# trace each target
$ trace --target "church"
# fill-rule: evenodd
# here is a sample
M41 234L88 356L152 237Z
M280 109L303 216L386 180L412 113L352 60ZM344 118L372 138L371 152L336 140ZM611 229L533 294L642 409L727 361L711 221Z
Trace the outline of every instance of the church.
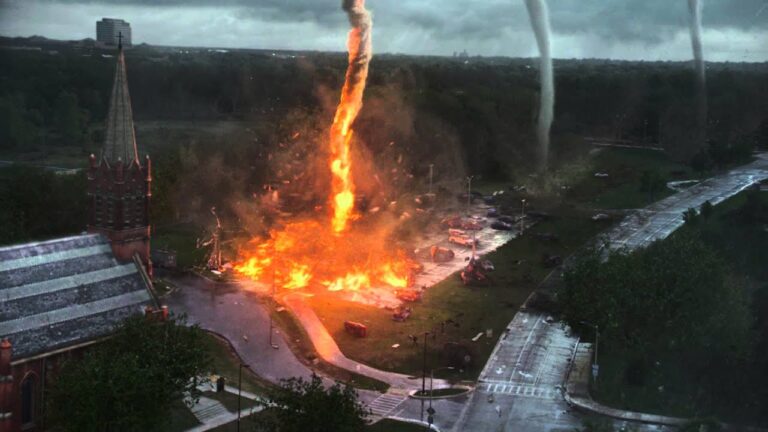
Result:
M151 163L149 157L139 158L135 136L124 54L120 43L108 112L104 145L99 156L91 155L88 162L88 208L87 232L80 235L0 248L0 432L44 430L46 390L62 360L106 339L124 319L134 314L167 314L167 309L160 307L151 283L150 236Z

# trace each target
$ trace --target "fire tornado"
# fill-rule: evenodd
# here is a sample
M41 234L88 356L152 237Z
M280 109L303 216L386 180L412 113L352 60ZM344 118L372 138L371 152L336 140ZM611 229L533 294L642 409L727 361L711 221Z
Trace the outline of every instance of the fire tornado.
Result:
M364 0L343 0L342 9L347 13L351 27L348 36L348 65L340 98L329 133L329 167L331 183L327 206L329 219L314 217L282 221L283 228L271 230L269 239L254 239L241 249L234 270L241 275L254 280L273 283L283 289L321 288L327 291L343 291L357 297L357 293L375 287L404 288L411 286L419 266L406 256L405 252L392 246L391 235L393 225L373 217L361 227L354 228L350 222L363 216L355 208L355 186L353 178L353 164L350 147L353 140L352 126L361 108L372 53L371 34L372 23L370 13L366 10ZM388 288L371 294L368 298L380 299L395 296Z
M350 145L353 134L351 126L360 111L368 73L368 67L371 57L371 31L372 23L370 14L365 8L365 0L343 0L342 8L346 11L352 28L348 36L348 43L349 62L339 104L337 108L330 134L332 185L332 198L333 212L332 225L334 232L339 233L345 230L350 219L354 217L354 185L351 175Z

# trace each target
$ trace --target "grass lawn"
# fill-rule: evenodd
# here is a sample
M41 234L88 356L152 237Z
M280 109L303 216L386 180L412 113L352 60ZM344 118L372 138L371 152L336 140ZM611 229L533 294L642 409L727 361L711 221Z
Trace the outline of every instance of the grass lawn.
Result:
M320 359L316 352L310 339L306 332L293 315L286 310L282 312L272 312L273 318L277 326L284 330L291 337L287 339L291 349L295 353L299 359L311 364L312 368L340 382L348 383L357 388L386 392L389 387L386 383L332 365Z
M188 269L194 266L202 264L206 258L207 248L196 249L196 239L203 235L202 231L195 226L190 224L176 224L156 227L152 239L152 247L156 249L167 249L177 252L177 269Z
M178 400L173 405L169 414L168 415L164 430L175 432L176 431L181 432L197 426L201 424L195 417L184 403L184 401Z
M643 172L649 170L654 170L660 173L666 180L680 180L696 177L688 166L670 160L666 154L661 152L642 149L610 148L601 148L588 161L581 178L572 187L568 194L569 200L604 209L623 209L640 208L674 193L675 192L667 188L660 192L655 193L653 197L646 193L640 191L640 178ZM594 177L594 173L608 173L608 178L600 178Z
M567 256L604 227L590 220L587 214L581 213L571 207L560 207L549 212L554 216L529 230L523 238L514 240L487 256L496 266L491 282L485 286L469 287L463 285L456 274L426 291L422 301L411 304L414 314L405 322L394 322L391 318L391 311L340 300L334 297L319 296L311 298L309 302L343 351L348 357L381 369L414 375L421 375L423 356L423 341L415 345L407 336L422 334L428 330L434 334L428 337L428 369L444 366L448 363L443 346L454 341L467 349L473 359L471 364L461 372L443 370L439 377L475 380L500 335L528 296L551 270L541 264L542 254ZM356 338L346 333L342 327L345 319L367 324L369 331L367 338ZM560 238L555 243L536 239L533 233L552 233ZM492 331L491 337L482 337L475 343L472 338L488 329ZM440 324L450 319L457 324ZM399 344L399 348L391 348L395 344Z
M227 384L237 388L238 382L238 371L240 362L239 358L226 341L210 333L206 333L206 342L212 357L212 373L225 377ZM242 389L255 394L263 395L271 384L252 373L248 370L244 368L242 375Z

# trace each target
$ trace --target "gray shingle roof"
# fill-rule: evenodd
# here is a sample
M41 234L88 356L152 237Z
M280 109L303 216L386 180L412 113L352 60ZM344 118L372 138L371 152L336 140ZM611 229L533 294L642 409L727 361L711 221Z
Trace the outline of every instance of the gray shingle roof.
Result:
M132 314L141 313L146 306L155 305L147 284L136 263L117 263L106 238L98 234L89 234L40 242L0 248L0 338L8 337L13 345L13 359L20 359L92 340L110 334L119 322Z

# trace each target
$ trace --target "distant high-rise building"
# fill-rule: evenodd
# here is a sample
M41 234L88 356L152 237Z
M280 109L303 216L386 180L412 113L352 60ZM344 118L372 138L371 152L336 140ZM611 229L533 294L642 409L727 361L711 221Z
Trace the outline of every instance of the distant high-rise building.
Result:
M102 20L96 23L96 37L97 41L106 45L118 45L120 37L121 37L123 47L130 47L132 43L131 40L131 29L129 23L121 19L102 18Z

